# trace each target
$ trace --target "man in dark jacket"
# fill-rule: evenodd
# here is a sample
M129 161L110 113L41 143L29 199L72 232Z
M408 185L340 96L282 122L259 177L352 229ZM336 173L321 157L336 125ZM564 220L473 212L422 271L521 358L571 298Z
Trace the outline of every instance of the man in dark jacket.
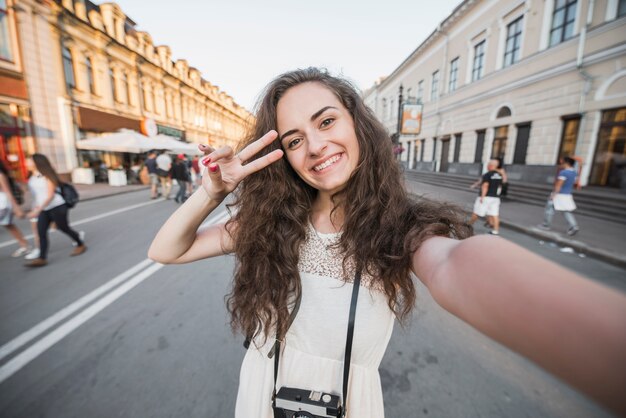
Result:
M172 178L176 180L179 186L179 189L175 199L177 203L183 203L187 198L186 192L189 185L191 179L185 154L179 154L174 165L172 169Z

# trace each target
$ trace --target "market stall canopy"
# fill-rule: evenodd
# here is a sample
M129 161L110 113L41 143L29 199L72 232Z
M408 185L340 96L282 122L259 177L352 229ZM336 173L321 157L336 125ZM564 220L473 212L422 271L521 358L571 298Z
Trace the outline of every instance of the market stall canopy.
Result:
M165 135L158 135L154 137L148 137L132 130L123 129L118 132L93 138L78 141L76 145L77 149L116 152L143 153L153 149L160 150L168 150L173 153L194 154L200 154L196 144L186 143Z

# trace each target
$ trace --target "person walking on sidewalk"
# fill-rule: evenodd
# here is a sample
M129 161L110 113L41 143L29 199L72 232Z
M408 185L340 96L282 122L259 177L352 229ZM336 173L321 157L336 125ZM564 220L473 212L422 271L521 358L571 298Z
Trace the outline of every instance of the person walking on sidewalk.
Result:
M11 177L10 174L3 161L0 161L0 225L4 226L19 244L19 248L10 255L15 258L28 254L31 250L26 239L19 228L14 224L14 215L20 218L24 216L24 213L16 199L13 193L13 188L18 186Z
M48 232L51 222L55 223L58 229L70 237L77 244L70 256L76 256L85 252L87 248L81 239L79 233L69 226L68 215L68 208L60 192L61 180L46 156L42 154L33 154L32 159L37 171L42 174L41 182L45 187L46 192L45 199L34 207L28 214L29 218L37 216L37 227L39 239L39 248L40 252L39 257L34 259L25 265L28 267L41 267L47 265L47 256L49 244L48 239Z
M489 224L494 228L489 233L493 235L499 235L499 217L500 199L499 195L503 181L503 176L498 169L498 161L494 159L489 161L487 167L488 171L483 175L479 195L475 201L472 215L469 224L472 225L480 217L487 216Z
M171 157L167 154L167 150L163 150L160 155L156 158L157 172L158 177L161 187L161 192L165 198L165 199L169 199L169 195L171 190L172 184L171 175L172 161Z
M151 150L148 154L147 158L144 163L146 167L148 172L151 189L151 199L156 199L158 196L158 190L157 190L159 182L156 158L157 160L157 155L155 151Z
M185 155L183 154L179 154L174 165L172 169L172 178L178 182L179 188L178 192L174 200L178 203L183 203L187 198L187 193L188 187L190 180L190 174Z
M539 225L541 229L550 230L555 210L562 213L568 225L567 235L574 236L579 230L578 224L572 212L577 209L572 194L572 192L576 182L577 174L575 167L576 161L570 157L564 157L557 176L555 180L553 190L546 204L543 223Z

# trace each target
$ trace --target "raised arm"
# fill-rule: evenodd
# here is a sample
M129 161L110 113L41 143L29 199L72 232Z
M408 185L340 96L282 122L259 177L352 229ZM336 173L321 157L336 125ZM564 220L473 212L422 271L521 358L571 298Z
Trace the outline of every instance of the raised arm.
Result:
M246 162L277 138L276 131L270 131L258 140L252 143L236 155L230 147L224 147L210 153L202 160L202 164L207 167L209 175L202 178L202 185L178 210L174 212L161 228L154 239L148 252L149 257L158 262L168 264L179 264L224 254L232 251L232 239L223 222L199 231L200 225L213 210L219 206L226 196L236 188L240 181L250 174L259 170L280 159L284 153L279 149L251 162Z
M426 286L438 304L486 335L521 354L619 414L626 415L626 297L544 259L502 238L477 236L461 241L440 237L428 239L413 256L413 271Z

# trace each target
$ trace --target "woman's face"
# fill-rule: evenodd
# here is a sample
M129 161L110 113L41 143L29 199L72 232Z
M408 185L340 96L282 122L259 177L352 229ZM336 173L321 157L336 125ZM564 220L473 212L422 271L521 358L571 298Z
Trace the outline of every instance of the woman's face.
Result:
M320 83L308 82L289 88L277 104L277 128L282 147L291 166L306 183L321 192L334 193L342 189L357 166L359 158L359 146L354 126L354 122L349 112L332 92Z

